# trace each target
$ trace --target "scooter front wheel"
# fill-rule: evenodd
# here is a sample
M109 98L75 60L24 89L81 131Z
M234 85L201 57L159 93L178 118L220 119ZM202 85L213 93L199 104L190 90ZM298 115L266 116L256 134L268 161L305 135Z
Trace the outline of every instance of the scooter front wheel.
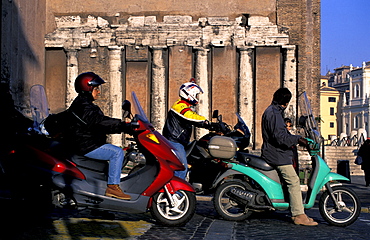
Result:
M156 193L153 197L153 202L151 208L150 208L152 216L160 223L167 226L180 226L185 224L191 219L195 212L196 204L196 198L194 193L182 190L180 190L171 195L171 197L174 204L172 207L169 199L167 194L162 192Z
M242 221L248 218L253 212L247 209L246 209L245 205L240 204L229 197L229 193L232 189L236 188L237 189L246 190L250 187L248 183L237 180L232 181L228 181L220 185L217 189L215 193L214 200L213 198L215 208L217 212L220 216L226 220L235 221Z
M345 227L350 225L356 221L359 215L361 210L360 201L358 197L355 192L351 189L341 186L332 187L334 199L338 202L339 206L337 206L335 202L330 195L329 191L325 191L322 195L319 202L319 208L321 216L330 224L336 226Z

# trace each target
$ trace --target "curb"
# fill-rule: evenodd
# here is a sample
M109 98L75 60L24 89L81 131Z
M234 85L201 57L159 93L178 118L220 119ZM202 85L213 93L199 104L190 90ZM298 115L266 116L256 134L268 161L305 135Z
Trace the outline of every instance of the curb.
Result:
M196 198L197 201L212 201L212 198L214 197L210 196L197 195Z
M196 198L197 201L212 201L212 197L211 196L207 196L197 195ZM370 213L370 207L361 207L361 213Z
M361 207L361 213L370 213L370 207Z

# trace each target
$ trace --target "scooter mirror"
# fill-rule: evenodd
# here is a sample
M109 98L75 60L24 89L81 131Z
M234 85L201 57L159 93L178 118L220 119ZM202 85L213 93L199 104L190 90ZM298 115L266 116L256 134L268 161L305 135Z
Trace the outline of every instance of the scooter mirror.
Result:
M299 119L298 123L300 127L305 127L306 126L307 116L301 116Z
M131 105L130 101L126 100L124 100L122 104L123 116L123 118L126 118L130 116L131 114Z
M212 116L212 118L217 118L219 113L218 110L214 110Z
M222 115L219 115L217 118L218 122L220 122L221 124L222 120Z

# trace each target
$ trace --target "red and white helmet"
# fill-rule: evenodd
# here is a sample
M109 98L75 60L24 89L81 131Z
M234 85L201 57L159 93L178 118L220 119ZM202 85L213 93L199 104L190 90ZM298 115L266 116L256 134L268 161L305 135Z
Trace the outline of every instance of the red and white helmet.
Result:
M199 102L198 95L201 93L203 93L203 91L200 86L197 85L194 78L191 78L190 82L189 82L182 84L182 85L179 90L179 95L180 97L193 105L199 104L197 103Z

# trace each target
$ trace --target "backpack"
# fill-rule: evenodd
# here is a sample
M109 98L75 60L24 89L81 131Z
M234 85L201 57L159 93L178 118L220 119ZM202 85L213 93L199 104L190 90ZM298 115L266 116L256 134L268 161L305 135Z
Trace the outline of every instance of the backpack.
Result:
M69 109L66 110L56 114L50 114L44 121L44 126L50 137L55 138L63 138L65 137L71 132L77 121L85 125L87 124L72 111Z

